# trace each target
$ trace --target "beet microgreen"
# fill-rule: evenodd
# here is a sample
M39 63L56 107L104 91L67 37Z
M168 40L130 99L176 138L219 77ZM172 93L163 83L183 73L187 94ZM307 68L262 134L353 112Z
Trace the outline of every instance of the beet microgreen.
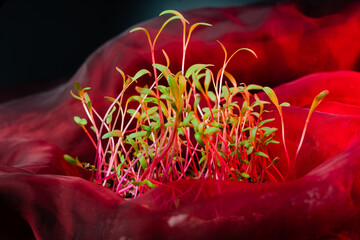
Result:
M314 99L311 106L307 117L306 120L301 137L294 159L293 168L294 166L294 172L295 174L296 162L297 158L304 140L304 139L308 124L309 124L310 118L312 114L317 107L323 100L325 97L329 92L328 90L323 90L325 91L320 92Z
M165 21L153 39L144 27L135 28L129 32L144 32L148 41L152 62L152 75L148 70L142 69L133 76L126 76L124 72L116 68L123 80L123 87L117 97L104 97L111 103L103 117L94 108L90 97L87 92L91 88L83 88L78 82L73 83L78 94L70 93L74 98L81 101L88 120L78 117L74 118L75 122L82 127L91 140L96 150L96 155L94 160L92 181L112 188L115 193L123 197L135 197L158 185L182 179L202 179L235 180L247 182L274 182L283 181L290 172L292 167L285 141L284 124L282 109L287 103L279 103L274 91L270 88L252 84L239 83L232 74L226 71L226 67L237 52L248 51L257 57L251 49L245 48L238 49L229 57L225 46L219 41L220 47L225 54L223 66L214 74L212 69L214 66L204 63L195 64L185 69L186 52L192 33L196 27L207 27L212 25L205 23L195 23L188 28L189 23L178 11L166 10L159 15L169 14L173 15ZM161 33L168 23L179 19L183 27L182 42L182 64L180 72L172 72L170 59L164 50L162 52L166 61L165 65L156 61L155 47ZM269 145L280 143L274 140L277 129L266 125L276 119L266 119L263 115L269 102L260 99L255 92L264 91L268 96L279 112L282 130L282 139L289 169L285 178L275 165L280 160L277 156L272 159L268 152ZM139 84L135 88L137 93L124 100L124 94L133 83L145 78L149 79L151 74L154 80L150 86ZM323 98L323 94L318 96L310 111L303 133L296 156L301 146L310 115ZM67 155L66 160L79 164L76 160ZM130 103L138 106L134 109L129 107ZM88 121L93 132L88 131Z

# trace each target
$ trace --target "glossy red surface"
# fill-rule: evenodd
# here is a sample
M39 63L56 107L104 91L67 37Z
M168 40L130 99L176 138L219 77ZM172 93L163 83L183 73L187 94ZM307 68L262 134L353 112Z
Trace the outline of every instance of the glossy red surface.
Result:
M126 74L133 75L141 68L150 66L150 57L147 42L141 33L123 33L94 52L69 82L53 90L0 105L0 207L1 213L0 236L4 239L18 238L57 239L258 239L360 239L360 94L360 43L360 4L355 4L335 14L313 18L304 15L292 5L245 7L218 9L212 8L185 12L184 16L192 23L200 21L213 24L212 28L201 27L195 32L189 48L187 66L194 63L213 63L219 65L223 61L221 49L215 40L220 40L230 52L242 47L252 48L258 55L258 61L245 51L235 57L228 70L244 82L270 86L274 88L280 100L289 102L292 106L284 109L286 138L291 157L295 154L309 106L316 94L327 88L330 93L312 116L302 149L297 160L297 179L281 183L257 184L246 184L238 182L200 181L182 181L158 188L134 200L127 201L115 196L112 192L86 180L86 173L62 160L64 152L78 157L84 161L91 161L94 156L94 149L84 133L73 121L73 115L82 115L81 105L69 95L74 80L92 88L90 93L96 108L104 111L107 104L103 97L116 95L120 89L120 77L114 67L119 66ZM179 69L181 45L178 34L181 24L173 22L169 25L159 39L157 50L165 49L170 57L172 67ZM157 18L140 24L154 33L165 19ZM272 155L285 159L281 145L272 149ZM281 160L278 164L281 171L286 171L286 162Z

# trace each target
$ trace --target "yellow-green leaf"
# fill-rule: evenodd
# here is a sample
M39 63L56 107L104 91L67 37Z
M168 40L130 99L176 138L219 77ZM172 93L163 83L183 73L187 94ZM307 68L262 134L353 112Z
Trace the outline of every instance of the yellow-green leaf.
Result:
M102 139L104 139L112 137L121 137L123 136L121 131L119 130L114 130L112 131L111 131L107 133L102 136Z

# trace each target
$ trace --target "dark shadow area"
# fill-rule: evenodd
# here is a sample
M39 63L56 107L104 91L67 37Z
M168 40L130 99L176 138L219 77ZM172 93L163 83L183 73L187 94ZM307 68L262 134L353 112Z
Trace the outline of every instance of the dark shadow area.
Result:
M148 1L144 0L132 1L122 1L112 0L104 1L90 0L62 1L56 0L51 2L43 0L36 1L16 0L6 1L0 0L0 103L50 89L70 79L88 56L107 41L138 23L156 17L162 11L168 9L175 9L179 11L184 11L188 9L208 6L213 7L222 7L251 4L260 5L266 4L295 3L307 15L313 17L320 17L325 14L336 12L355 0L330 0L325 2L308 0L227 0L222 1L210 0L199 1L183 0L170 0Z
M132 1L125 1L110 0L104 1L90 0L62 1L56 0L51 2L43 0L36 1L16 0L0 1L4 3L0 11L0 102L2 102L49 89L70 79L85 60L90 55L103 44L132 26L146 20L156 17L162 11L168 9L175 9L179 11L184 11L188 9L209 6L215 7L275 2L271 0L226 0L222 1L210 0L201 1L179 0L170 0L148 1L144 0Z
M310 17L321 17L325 15L334 14L340 11L344 8L349 4L355 2L359 1L357 0L329 0L325 1L303 0L295 0L293 1L289 0L286 2L294 2L298 5L299 9L300 10L306 15Z
M3 198L4 197L0 197L0 209L2 217L1 216L0 227L0 239L10 239L15 240L19 239L24 240L30 240L35 239L35 237L28 223L21 217L19 213L14 210L14 207L11 207L7 205L6 201L2 200Z

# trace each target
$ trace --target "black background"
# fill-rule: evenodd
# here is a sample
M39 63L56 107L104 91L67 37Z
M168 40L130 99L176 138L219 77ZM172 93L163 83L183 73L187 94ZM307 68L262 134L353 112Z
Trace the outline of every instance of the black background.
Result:
M0 0L0 102L50 88L69 79L92 52L104 43L127 29L133 25L145 20L155 17L163 10L170 9L181 11L192 8L210 6L226 6L250 4L277 4L287 1L273 0L187 0L98 0L37 0L33 1L25 0ZM321 14L337 10L339 6L350 0L335 0L329 1L295 0L302 10L309 14Z
M0 88L5 89L10 86L15 85L19 87L24 86L35 89L37 84L50 84L49 82L57 83L70 78L91 53L107 41L119 34L133 25L145 20L155 17L162 11L168 9L175 9L180 11L196 7L209 6L226 6L244 4L250 2L257 2L261 0L234 0L212 1L166 0L151 1L147 0L134 0L130 1L114 0L40 0L33 1L25 0L5 0L0 11Z

